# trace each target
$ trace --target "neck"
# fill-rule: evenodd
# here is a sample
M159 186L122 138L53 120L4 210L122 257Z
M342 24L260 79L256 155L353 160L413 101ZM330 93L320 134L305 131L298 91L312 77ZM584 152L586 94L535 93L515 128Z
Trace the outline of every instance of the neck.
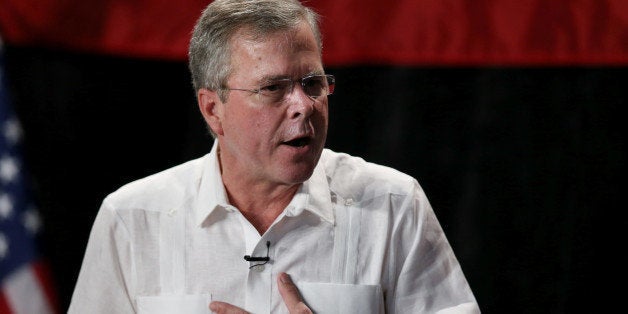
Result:
M301 184L296 184L288 185L269 182L252 178L244 173L239 173L232 171L232 168L227 169L223 165L220 154L218 154L221 170L222 179L230 204L236 207L243 215L256 229L260 234L264 234L276 219L283 211L295 195Z
M260 187L245 188L243 189L225 184L230 203L236 207L243 215L256 229L260 234L264 234L276 219L283 211L292 199L299 187L298 185L270 190Z

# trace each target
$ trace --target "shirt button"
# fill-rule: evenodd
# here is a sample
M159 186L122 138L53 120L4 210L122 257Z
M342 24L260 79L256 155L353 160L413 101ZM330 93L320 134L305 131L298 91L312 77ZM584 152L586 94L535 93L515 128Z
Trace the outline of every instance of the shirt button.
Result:
M349 206L353 205L354 202L352 198L349 198L345 200L345 206Z
M260 272L264 271L265 267L264 265L256 265L251 268L253 271Z

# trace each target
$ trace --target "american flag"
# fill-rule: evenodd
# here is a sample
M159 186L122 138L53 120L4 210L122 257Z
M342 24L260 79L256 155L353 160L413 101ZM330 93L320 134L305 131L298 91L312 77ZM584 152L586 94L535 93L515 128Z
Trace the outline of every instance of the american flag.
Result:
M41 220L30 196L27 183L20 151L21 128L11 106L4 66L5 66L1 38L0 40L0 285L0 314L41 314L57 312L54 291L48 276L45 263L41 261L41 256L37 250L36 237L41 228Z

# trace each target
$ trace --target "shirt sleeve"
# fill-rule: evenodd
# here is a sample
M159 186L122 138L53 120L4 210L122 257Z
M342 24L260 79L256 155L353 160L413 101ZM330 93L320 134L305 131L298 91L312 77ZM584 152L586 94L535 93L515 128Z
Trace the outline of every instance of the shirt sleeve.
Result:
M394 287L393 298L386 300L388 313L480 313L479 308L451 247L420 185L415 181L412 193L401 201L399 224L392 234L392 243L400 247L395 250L394 267Z
M104 201L101 207L93 225L77 282L74 291L68 313L135 313L134 304L131 297L132 284L132 257L128 231L118 213Z

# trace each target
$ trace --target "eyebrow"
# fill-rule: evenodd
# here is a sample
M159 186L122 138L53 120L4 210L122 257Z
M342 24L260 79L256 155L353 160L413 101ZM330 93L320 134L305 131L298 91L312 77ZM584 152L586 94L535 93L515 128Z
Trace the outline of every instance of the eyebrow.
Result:
M264 83L276 81L281 80L292 79L290 75L270 75L262 77L258 82L260 83ZM314 75L322 75L324 74L324 70L313 70L299 78L301 78Z
M282 80L290 79L290 76L284 75L268 75L270 76L265 76L260 79L259 82L262 83L277 81Z

